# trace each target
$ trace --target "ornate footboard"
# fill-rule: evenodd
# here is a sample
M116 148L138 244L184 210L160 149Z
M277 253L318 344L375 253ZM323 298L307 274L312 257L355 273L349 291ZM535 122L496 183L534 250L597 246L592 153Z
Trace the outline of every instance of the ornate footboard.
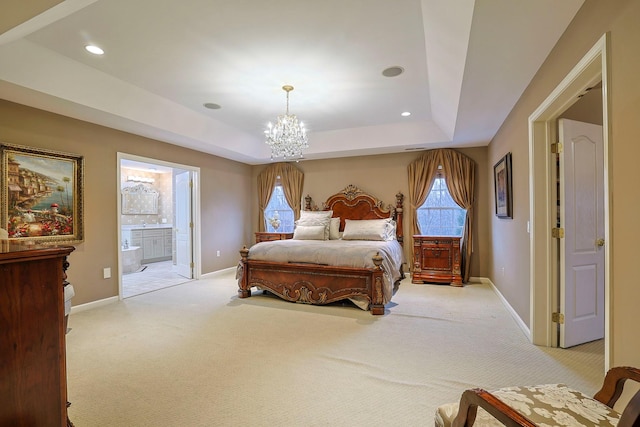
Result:
M251 288L255 286L268 290L285 300L309 304L322 305L353 297L364 297L368 299L370 312L374 315L384 315L384 306L382 257L378 255L373 257L374 268L364 268L342 267L310 264L282 263L247 259L249 251L245 246L240 252L241 257L238 280L239 288L238 293L240 298L246 298L251 296Z

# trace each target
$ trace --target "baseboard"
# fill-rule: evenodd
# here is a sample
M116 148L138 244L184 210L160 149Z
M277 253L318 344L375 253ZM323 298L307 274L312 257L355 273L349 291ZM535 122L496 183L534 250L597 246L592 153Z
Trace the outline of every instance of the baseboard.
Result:
M72 305L70 314L72 314L92 309L111 304L120 301L118 296L111 297L75 306Z
M531 333L529 328L523 321L507 300L501 293L493 283L490 279L482 277L470 277L468 281L476 283L488 284L496 294L499 298L507 310L515 321L517 325L525 335L530 342L531 340Z
M231 271L235 271L237 267L233 266L234 267L229 267L224 269L204 274L201 274L200 279L204 279L213 278L227 273Z
M72 314L96 308L120 301L118 296L111 297L75 306L72 305L70 314ZM201 275L200 279L214 278L214 277L236 270L236 266L223 269Z

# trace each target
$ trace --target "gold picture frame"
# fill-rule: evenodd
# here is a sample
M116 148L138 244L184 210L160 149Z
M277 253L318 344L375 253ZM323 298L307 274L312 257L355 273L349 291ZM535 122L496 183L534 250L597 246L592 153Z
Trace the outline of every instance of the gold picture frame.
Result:
M0 159L2 166L0 197L0 217L2 228L6 228L10 241L44 244L80 243L84 237L83 208L84 157L78 155L37 148L4 143L0 142Z
M495 208L496 217L503 218L513 218L512 199L512 179L511 174L512 162L511 153L509 152L494 165Z

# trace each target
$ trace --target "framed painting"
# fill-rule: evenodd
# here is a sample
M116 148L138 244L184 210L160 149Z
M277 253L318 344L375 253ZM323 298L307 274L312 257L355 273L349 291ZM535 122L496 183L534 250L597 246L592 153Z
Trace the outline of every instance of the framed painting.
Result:
M83 241L83 195L84 161L82 156L36 148L3 143L0 142L0 159L2 167L0 198L0 217L2 228L6 228L9 240L42 244L77 243Z
M496 216L500 218L513 218L512 205L512 198L511 157L511 153L507 153L504 157L499 160L494 166L495 207Z

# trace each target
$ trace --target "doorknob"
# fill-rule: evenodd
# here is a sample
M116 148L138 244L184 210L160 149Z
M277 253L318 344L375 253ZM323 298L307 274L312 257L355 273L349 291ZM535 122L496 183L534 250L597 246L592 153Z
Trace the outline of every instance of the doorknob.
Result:
M602 238L600 238L596 240L596 244L599 248L600 247L604 246L605 242L606 241Z

